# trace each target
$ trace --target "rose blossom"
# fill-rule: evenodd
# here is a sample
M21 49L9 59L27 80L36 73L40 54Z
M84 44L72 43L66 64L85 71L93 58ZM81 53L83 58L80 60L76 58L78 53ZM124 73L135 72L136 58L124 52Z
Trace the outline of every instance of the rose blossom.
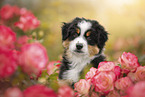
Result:
M75 89L73 90L76 90L78 93L84 95L82 94L87 95L89 92L90 86L89 82L84 79L82 79L78 82L74 84L76 85L74 85Z
M15 87L11 88L9 88L5 91L4 96L5 97L24 97L23 94L23 93L19 88Z
M145 97L145 81L141 81L137 83L133 86L129 88L128 89L128 94L129 96L127 97Z
M121 95L124 95L126 90L131 86L133 85L133 84L129 77L123 77L119 79L115 82L115 87L119 90L121 90L120 94L121 92Z
M100 62L98 66L98 71L114 71L115 65L115 63L114 62L104 61L105 62Z
M33 74L33 73L37 75L42 69L44 69L48 61L48 58L46 50L41 44L37 43L32 43L30 44L26 44L21 47L21 51L19 55L19 63L23 70L25 72L29 74Z
M137 69L136 68L140 66L139 61L138 63L138 58L133 54L132 53L128 53L124 52L121 57L120 56L118 60L121 65L121 67L123 71L123 73L127 73L131 71L132 72L133 72Z
M14 32L8 27L1 25L0 26L0 47L4 47L13 48L14 47L14 43L16 40L16 36L15 32Z
M23 12L23 15L21 15L19 21L14 24L17 28L18 27L24 31L32 30L36 28L40 25L40 21L38 20L37 19L31 12ZM21 13L22 13L22 12L21 11Z
M104 61L105 62L100 62L98 66L98 71L103 71L110 72L110 71L114 72L117 78L119 78L121 74L121 69L118 65L117 67L114 62Z
M45 86L41 85L36 85L28 87L25 91L24 89L23 95L24 93L24 97L57 97L56 93L51 89Z
M95 91L98 92L105 94L104 93L106 94L110 91L114 89L114 87L113 83L115 79L115 74L112 72L101 72L97 73L92 79L92 82L95 87Z
M53 74L54 71L58 69L59 69L61 63L58 61L53 61L49 62L49 63L47 67L47 72L49 75ZM55 65L56 62L57 65Z
M91 70L88 72L87 73L85 76L86 80L92 79L93 77L96 73L97 69L93 67L89 69Z
M135 77L137 81L145 81L145 66L141 66L139 67L138 67L135 73Z
M0 13L0 15L3 20L7 20L13 18L15 16L21 15L20 14L20 9L16 6L12 6L8 4L6 5L5 5L1 8Z
M73 89L68 86L61 86L58 90L58 97L74 97L74 93Z
M16 71L17 67L17 59L16 61L17 57L17 52L13 50L10 50L6 48L0 48L0 79L3 78L7 77L11 75Z

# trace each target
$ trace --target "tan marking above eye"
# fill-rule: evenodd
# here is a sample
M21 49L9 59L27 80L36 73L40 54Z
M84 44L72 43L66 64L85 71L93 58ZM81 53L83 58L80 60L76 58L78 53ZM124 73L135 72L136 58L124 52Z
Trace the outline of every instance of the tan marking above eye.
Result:
M86 34L87 38L89 35L90 37L91 31L88 31Z
M76 29L78 34L80 34L80 30L78 28Z

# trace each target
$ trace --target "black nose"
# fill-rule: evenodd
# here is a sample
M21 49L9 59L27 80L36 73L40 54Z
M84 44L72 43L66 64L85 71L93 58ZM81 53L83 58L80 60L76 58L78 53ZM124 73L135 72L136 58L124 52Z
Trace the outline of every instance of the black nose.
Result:
M81 50L83 48L83 44L79 43L77 43L76 46L77 50Z

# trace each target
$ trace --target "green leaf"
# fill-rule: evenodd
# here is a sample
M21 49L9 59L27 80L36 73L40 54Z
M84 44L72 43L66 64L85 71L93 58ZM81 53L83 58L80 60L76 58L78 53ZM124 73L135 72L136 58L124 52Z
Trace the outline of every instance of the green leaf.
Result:
M118 65L121 69L121 64L119 64Z

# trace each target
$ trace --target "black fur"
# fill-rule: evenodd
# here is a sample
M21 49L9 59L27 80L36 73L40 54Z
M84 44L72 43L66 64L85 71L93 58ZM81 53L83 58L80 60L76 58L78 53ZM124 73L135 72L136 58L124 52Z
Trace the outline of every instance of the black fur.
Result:
M103 55L102 54L103 49L105 45L105 43L108 39L108 34L105 30L103 26L100 25L97 21L93 20L86 19L82 18L77 18L79 17L75 18L72 22L68 23L64 23L62 27L62 41L64 41L68 39L68 41L72 41L73 40L80 35L76 34L78 33L74 33L76 32L76 28L78 28L77 25L80 21L85 20L85 21L89 21L92 25L91 29L88 29L92 32L89 37L85 36L84 37L86 38L88 45L94 46L98 45L97 46L99 49L99 53L94 55L95 56L96 56L91 62L95 68L98 68L98 64L103 61L105 61L105 56ZM66 49L63 56L62 64L60 68L59 79L63 79L63 75L62 77L63 72L65 72L65 71L70 69L69 65L67 64L71 64L70 63L67 58L66 53Z

